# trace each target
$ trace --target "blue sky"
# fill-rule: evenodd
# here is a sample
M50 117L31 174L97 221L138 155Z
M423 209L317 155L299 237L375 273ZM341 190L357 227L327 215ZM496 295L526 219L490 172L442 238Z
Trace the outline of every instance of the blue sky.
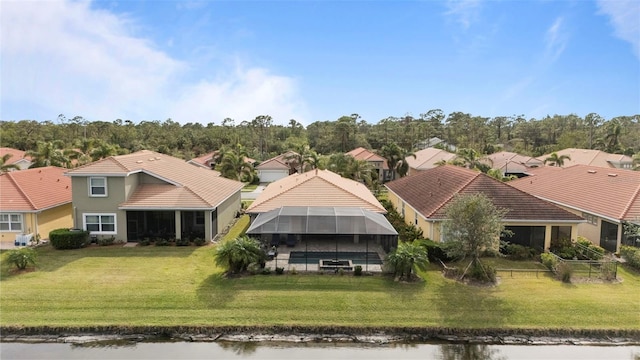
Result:
M90 121L124 119L136 121L172 119L179 122L221 123L226 116L239 123L267 113L278 123L286 124L292 118L305 124L357 113L371 124L390 116L418 115L432 109L442 109L446 115L457 110L485 117L519 115L530 118L573 113L583 116L594 111L607 119L617 116L640 114L640 1L300 1L27 1L5 0L0 3L0 120L55 120L60 113L69 118L79 115Z

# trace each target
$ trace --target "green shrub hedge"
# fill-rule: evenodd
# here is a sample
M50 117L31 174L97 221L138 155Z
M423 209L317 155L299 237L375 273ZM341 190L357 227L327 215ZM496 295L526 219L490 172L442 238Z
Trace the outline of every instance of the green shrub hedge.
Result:
M542 253L540 256L542 264L548 268L550 270L555 272L558 265L558 261L556 257L553 254L549 253Z
M640 248L629 246L622 246L620 252L621 256L625 259L626 263L638 270L640 270Z
M49 233L49 239L53 247L57 249L76 249L84 247L90 244L90 235L89 231L85 231L76 229L70 229L63 228L59 229L55 229Z

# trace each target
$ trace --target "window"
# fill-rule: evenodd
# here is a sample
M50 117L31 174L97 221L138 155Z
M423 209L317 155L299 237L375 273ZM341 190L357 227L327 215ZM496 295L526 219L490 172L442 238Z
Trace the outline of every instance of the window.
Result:
M84 214L84 229L94 234L116 234L116 214Z
M205 223L205 219L204 212L196 212L195 215L194 220L194 224L197 225L204 225Z
M22 214L2 213L4 214L0 214L0 231L22 231Z
M414 225L416 225L417 227L418 223L418 214L416 210L414 213Z
M93 197L107 197L107 179L104 177L89 177L89 195Z
M597 225L598 218L596 216L586 213L584 213L583 211L582 216L588 223L593 225Z
M401 204L401 214L404 219L405 216L405 204L403 201Z

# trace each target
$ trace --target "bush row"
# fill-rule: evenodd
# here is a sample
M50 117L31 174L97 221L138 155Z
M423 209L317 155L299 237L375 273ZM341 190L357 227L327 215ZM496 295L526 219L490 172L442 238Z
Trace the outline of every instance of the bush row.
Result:
M197 237L192 240L187 238L183 239L175 239L155 238L157 239L144 238L138 242L140 246L148 246L154 244L157 246L169 246L173 245L178 246L190 246L192 242L195 246L201 246L206 244L206 240L202 238Z
M85 247L90 244L90 235L89 231L74 229L61 228L53 230L49 233L49 239L53 247L57 249L76 249L80 248Z
M640 271L640 248L629 246L621 246L620 254L630 266Z

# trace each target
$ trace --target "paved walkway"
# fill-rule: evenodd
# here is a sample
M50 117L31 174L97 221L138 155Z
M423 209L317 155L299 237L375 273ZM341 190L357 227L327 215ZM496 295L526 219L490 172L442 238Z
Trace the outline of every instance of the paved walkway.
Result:
M257 186L255 190L250 192L241 192L241 199L244 200L255 200L262 192L266 186L261 184Z

